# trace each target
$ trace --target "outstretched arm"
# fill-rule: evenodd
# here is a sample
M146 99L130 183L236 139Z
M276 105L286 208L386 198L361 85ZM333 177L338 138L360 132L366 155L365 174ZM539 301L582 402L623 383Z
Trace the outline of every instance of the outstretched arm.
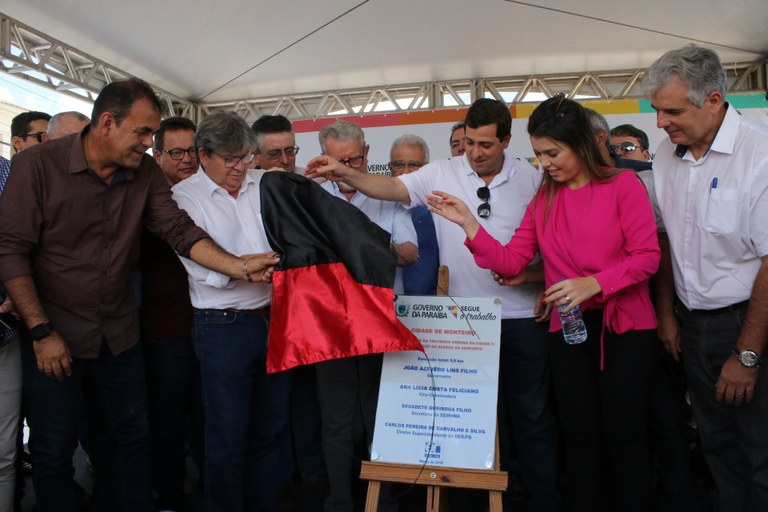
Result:
M245 279L251 282L270 282L274 266L280 261L279 254L272 252L245 255L237 258L220 247L213 240L205 238L199 241L193 245L190 251L190 258L197 263L217 272L227 275L234 278Z
M369 197L384 200L397 201L407 204L411 201L407 188L400 180L382 174L372 174L351 168L326 155L321 155L309 161L304 174L309 178L323 177L329 181L342 182Z
M538 249L538 242L531 218L531 204L527 209L522 222L509 242L504 246L484 230L467 205L460 199L440 191L433 191L434 196L428 196L427 200L431 211L459 225L467 235L467 240L465 244L473 254L476 264L480 267L496 271L500 276L508 278L521 273L534 257Z

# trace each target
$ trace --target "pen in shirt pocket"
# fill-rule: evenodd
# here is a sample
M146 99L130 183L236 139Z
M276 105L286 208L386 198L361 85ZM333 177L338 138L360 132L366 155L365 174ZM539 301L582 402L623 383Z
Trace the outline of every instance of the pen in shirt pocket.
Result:
M718 184L718 178L716 177L714 177L711 182L710 189L710 196L711 194L712 189L716 189Z

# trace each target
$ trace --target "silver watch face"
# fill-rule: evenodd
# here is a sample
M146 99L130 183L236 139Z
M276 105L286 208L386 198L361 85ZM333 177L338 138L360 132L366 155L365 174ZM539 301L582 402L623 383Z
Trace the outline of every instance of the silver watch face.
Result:
M749 368L757 367L759 362L758 355L754 351L748 350L743 350L739 352L738 357L739 360L742 365Z

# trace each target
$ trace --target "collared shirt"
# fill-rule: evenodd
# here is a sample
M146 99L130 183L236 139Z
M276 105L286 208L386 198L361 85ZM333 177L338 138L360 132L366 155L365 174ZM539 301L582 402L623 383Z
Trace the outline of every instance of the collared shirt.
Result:
M659 146L654 163L653 195L670 242L676 291L679 298L688 309L716 309L749 299L762 257L768 254L768 138L768 127L744 118L733 107L726 105L727 111L719 130L708 152L696 161L688 149L682 157L676 156L676 146L667 138Z
M137 169L119 169L109 185L88 169L83 153L81 134L74 134L31 147L15 157L5 192L0 198L0 280L7 280L31 274L44 311L67 344L74 358L97 358L102 339L106 340L113 354L119 354L139 341L139 324L135 298L131 288L131 274L138 261L140 233L142 225L165 240L178 252L186 254L197 241L208 237L173 201L166 181L152 158L146 154Z
M451 296L466 297L502 297L502 318L532 318L538 285L530 283L517 286L498 286L488 271L477 266L471 253L464 245L466 236L462 228L440 216L433 215L438 242L441 264L449 267L449 292ZM522 220L527 206L533 197L541 178L540 173L524 160L516 159L505 153L503 167L489 185L491 214L487 219L477 219L487 232L502 243L506 244ZM478 198L477 190L487 184L472 169L466 155L445 160L432 161L418 171L398 177L408 189L410 196L410 206L426 205L426 196L437 190L443 191L462 199L474 213L483 201Z
M391 241L394 245L410 242L418 246L418 238L409 212L397 202L373 199L357 191L350 200L343 194L336 183L327 181L320 186L334 196L350 203L362 211L373 222L392 235ZM396 271L394 290L396 294L404 293L402 273L402 268L398 267Z
M253 169L248 171L236 198L212 181L201 166L196 174L173 186L173 196L180 208L185 209L198 226L210 233L215 242L230 253L240 255L267 252L271 250L262 221L259 184L261 177L266 171ZM202 309L256 309L269 305L271 300L271 285L263 283L250 283L243 279L231 279L227 276L205 268L186 258L181 258L189 276L190 297L193 306Z

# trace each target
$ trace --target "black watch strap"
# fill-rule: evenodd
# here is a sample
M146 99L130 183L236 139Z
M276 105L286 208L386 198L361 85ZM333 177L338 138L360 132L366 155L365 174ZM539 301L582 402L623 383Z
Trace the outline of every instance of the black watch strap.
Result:
M54 329L53 325L49 322L45 322L35 326L29 330L29 335L34 341L38 341L43 339L52 333Z

